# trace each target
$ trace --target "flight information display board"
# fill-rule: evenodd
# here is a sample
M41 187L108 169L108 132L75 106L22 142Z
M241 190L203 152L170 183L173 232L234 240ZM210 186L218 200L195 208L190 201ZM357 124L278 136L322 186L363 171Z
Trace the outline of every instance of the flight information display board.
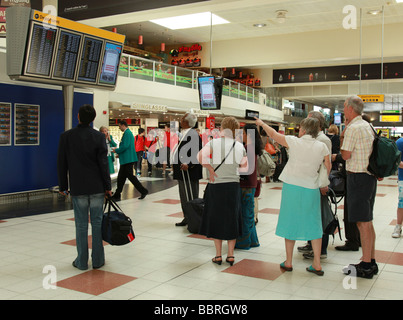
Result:
M40 115L39 110L41 106L37 105L15 104L15 145L39 145L39 117Z
M99 79L99 84L110 85L115 85L116 83L118 70L120 62L120 59L122 51L122 44L117 44L106 42L104 55L102 68L101 69L101 73Z
M53 74L52 78L74 81L75 79L76 70L79 53L80 45L82 36L79 34L62 30L60 32L54 67Z
M125 36L58 17L51 16L32 9L25 39L18 34L18 40L26 45L20 64L21 68L14 68L13 59L17 52L7 55L14 69L8 74L12 79L39 82L62 85L71 84L81 87L101 87L112 89L116 86L119 64L122 52ZM12 14L19 14L15 10Z
M25 74L37 76L42 77L50 77L51 67L55 45L56 40L57 30L49 28L47 29L41 24L34 23L31 28L30 39L27 57L26 62Z
M99 66L103 45L103 41L101 40L90 37L85 37L83 46L79 68L79 72L78 74L77 81L83 82L87 82L96 83L97 79Z

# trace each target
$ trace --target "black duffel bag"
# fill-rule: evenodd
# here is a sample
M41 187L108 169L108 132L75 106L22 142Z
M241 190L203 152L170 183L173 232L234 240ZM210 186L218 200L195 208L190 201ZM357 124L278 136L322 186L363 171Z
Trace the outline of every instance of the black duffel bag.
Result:
M105 202L103 218L102 225L102 239L112 245L118 246L127 244L134 240L135 236L132 226L132 220L124 214L120 208L113 199L107 198ZM113 208L115 210L110 210Z

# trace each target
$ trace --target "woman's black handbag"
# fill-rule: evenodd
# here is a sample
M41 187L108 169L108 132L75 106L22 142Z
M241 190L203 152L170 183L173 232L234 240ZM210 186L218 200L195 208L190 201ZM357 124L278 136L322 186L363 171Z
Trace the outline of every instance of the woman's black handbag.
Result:
M342 240L340 226L337 214L337 207L336 196L333 190L330 187L328 193L326 196L321 195L321 212L322 220L323 234L332 235L334 238L334 234L337 229L341 240ZM334 213L332 207L332 203L334 207Z
M346 182L345 175L344 173L338 170L331 170L330 174L329 175L329 182L330 180L329 188L331 188L334 192L336 196L337 197L341 197L345 195L345 186Z
M108 197L105 202L103 218L102 225L102 239L112 245L121 246L119 245L124 245L133 241L135 236L132 226L132 222L130 218L125 215L115 201ZM115 210L110 210L113 208Z

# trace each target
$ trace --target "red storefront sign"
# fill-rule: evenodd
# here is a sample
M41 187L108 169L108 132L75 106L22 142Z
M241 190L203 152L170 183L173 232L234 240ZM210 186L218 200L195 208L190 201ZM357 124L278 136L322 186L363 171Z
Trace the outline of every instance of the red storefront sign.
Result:
M0 23L5 23L6 21L6 10L5 12L6 8L4 7L0 7Z
M190 47L183 46L178 49L179 53L185 52L189 52L200 51L202 50L202 48L199 44L195 44Z

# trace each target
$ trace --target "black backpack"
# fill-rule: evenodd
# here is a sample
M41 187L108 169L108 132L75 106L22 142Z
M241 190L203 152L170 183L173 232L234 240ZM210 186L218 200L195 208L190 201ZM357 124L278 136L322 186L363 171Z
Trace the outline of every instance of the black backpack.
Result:
M373 142L373 149L369 159L368 171L373 174L377 178L382 178L390 176L395 174L401 161L401 153L398 149L396 143L392 140L385 137L381 136L381 131L377 134L373 127L371 127L375 134L375 138Z

